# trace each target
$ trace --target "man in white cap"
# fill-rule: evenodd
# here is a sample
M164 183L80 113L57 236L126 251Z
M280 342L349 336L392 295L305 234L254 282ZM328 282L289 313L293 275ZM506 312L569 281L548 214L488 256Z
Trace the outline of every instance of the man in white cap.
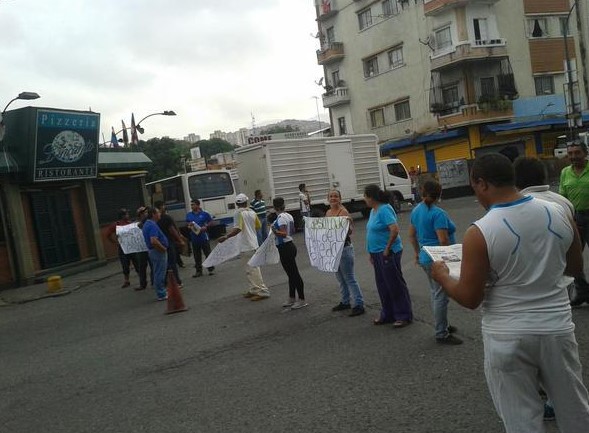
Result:
M255 212L248 206L248 197L243 193L236 195L236 202L237 208L234 218L234 227L226 235L219 238L219 242L223 242L227 239L242 233L240 244L241 262L245 269L246 275L250 285L244 296L254 301L266 299L270 297L269 289L264 284L259 267L251 267L247 263L253 255L258 247L257 232L261 228L261 223Z

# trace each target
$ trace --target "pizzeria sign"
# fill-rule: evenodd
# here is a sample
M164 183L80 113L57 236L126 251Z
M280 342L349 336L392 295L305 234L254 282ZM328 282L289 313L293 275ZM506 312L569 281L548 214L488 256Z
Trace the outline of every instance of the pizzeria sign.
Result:
M39 109L36 116L36 127L35 150L33 173L33 182L39 182L74 179L96 178L97 174L99 126L100 119L98 113L49 110Z

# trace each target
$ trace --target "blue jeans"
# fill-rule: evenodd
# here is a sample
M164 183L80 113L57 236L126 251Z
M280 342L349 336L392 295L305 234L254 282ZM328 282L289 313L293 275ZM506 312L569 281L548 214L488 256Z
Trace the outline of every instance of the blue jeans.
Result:
M359 307L363 307L364 303L363 299L363 295L355 276L354 267L354 250L353 245L350 244L343 249L339 266L336 276L338 282L339 282L341 294L341 304L350 304L350 295L352 295L354 299L354 306Z
M257 232L257 236L258 244L260 247L267 237L268 233L267 220L266 218L260 218L261 226L261 227Z
M444 338L448 337L448 329L447 308L449 300L447 295L440 285L431 277L431 263L427 264L421 265L425 272L428 278L430 286L432 308L433 310L435 326L435 338Z
M153 282L156 293L156 296L160 299L165 297L167 293L166 288L166 282L167 260L168 262L167 252L160 252L153 248L148 251L152 269L153 275Z

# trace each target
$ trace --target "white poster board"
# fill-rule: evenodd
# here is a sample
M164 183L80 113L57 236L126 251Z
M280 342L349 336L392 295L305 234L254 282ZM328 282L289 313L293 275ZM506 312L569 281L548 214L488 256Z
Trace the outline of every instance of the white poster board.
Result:
M143 234L142 229L138 227L138 223L132 223L124 226L116 226L116 235L120 246L125 254L129 254L148 251Z
M337 272L350 224L348 217L331 217L315 218L305 217L305 241L311 264L311 265L324 272Z
M240 232L238 235L231 237L227 239L223 242L217 244L210 254L202 264L203 267L213 267L218 265L238 256L240 254L241 234Z
M280 259L279 253L277 248L275 244L275 236L273 232L270 232L265 241L260 246L255 253L248 262L248 265L252 267L257 267L271 264L275 264L279 263Z

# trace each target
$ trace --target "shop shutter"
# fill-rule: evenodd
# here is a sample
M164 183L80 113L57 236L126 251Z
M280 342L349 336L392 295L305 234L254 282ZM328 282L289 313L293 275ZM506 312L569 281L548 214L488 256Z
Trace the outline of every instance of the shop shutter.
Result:
M400 159L408 170L412 167L417 168L417 166L420 166L423 172L427 171L427 167L425 155L423 149L418 149L416 150L401 152L402 151L396 152L394 158Z
M456 144L447 146L443 146L438 148L434 150L436 162L452 160L463 159L471 159L470 154L469 144L467 140Z

